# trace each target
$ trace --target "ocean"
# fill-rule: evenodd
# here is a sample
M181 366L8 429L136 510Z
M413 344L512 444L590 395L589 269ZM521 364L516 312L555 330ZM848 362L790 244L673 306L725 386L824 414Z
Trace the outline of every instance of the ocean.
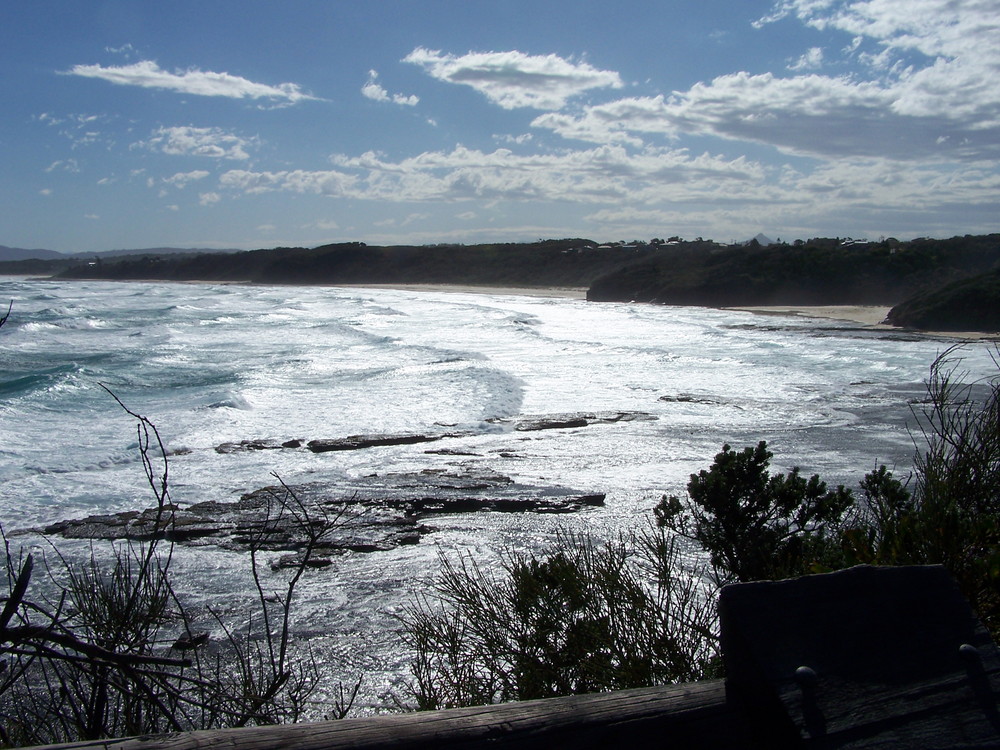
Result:
M0 277L0 301L14 301L10 319L0 331L0 519L8 534L69 518L141 509L153 502L138 455L135 422L103 387L156 425L168 450L171 499L181 505L210 500L228 502L275 481L332 485L365 476L398 472L490 470L524 483L606 494L605 505L570 514L468 513L435 517L418 544L377 552L351 552L305 577L295 627L299 639L310 642L330 675L347 679L364 674L364 705L373 711L405 679L407 658L393 616L423 589L443 557L467 555L486 565L507 551L541 551L561 529L603 537L648 523L651 508L664 493L682 494L689 474L708 467L725 442L739 448L765 439L774 453L774 471L800 466L803 473L850 486L882 462L905 477L912 463L915 419L931 364L954 340L864 328L848 322L687 307L599 303L559 298L354 288L44 281ZM179 589L195 603L239 602L249 591L246 554L206 546L177 549L174 563ZM457 435L438 442L321 453L300 449L217 452L225 442L333 439L360 434L443 433ZM621 412L641 418L530 432L513 429L519 418ZM15 534L11 540L49 554L103 554L101 545ZM971 379L995 373L991 345L974 341L957 353Z

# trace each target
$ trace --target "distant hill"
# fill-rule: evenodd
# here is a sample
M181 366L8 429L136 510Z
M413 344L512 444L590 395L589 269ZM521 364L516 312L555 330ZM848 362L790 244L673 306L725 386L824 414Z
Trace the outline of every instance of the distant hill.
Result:
M471 245L399 246L371 246L358 242L334 244L311 248L278 248L239 252L227 255L207 254L153 255L90 259L61 271L63 278L84 278L243 281L276 284L376 284L423 283L542 287L547 286L589 287L593 280L645 256L650 246L600 248L590 239L568 238L530 243L506 243Z
M1000 265L1000 234L946 238L871 242L822 238L786 245L757 242L728 246L702 240L600 245L589 239L571 238L526 243L414 246L369 246L358 241L310 248L276 248L247 251L194 251L169 247L0 263L0 273L99 279L238 281L268 284L446 284L521 287L587 286L590 301L629 301L716 307L764 305L877 305L891 307L911 298L919 300L908 307L901 306L892 319L898 325L951 330L996 330L979 308L999 309L995 296ZM950 312L922 318L913 311L936 309L941 297ZM992 272L974 285L971 279ZM940 291L943 297L923 296Z
M93 253L80 253L72 254L71 257L84 257L91 258L95 256L104 257L113 257L155 255L192 254L229 254L241 251L235 248L221 249L184 248L168 247L155 247L157 248L133 249L118 249Z
M71 258L116 257L134 255L161 255L203 253L236 253L239 249L212 249L161 247L141 249L118 249L88 253L66 253L45 249L28 249L11 247L0 245L0 262L38 259L51 260Z
M63 254L51 250L41 249L28 249L11 247L0 245L0 261L17 261L33 259L52 259L64 257Z

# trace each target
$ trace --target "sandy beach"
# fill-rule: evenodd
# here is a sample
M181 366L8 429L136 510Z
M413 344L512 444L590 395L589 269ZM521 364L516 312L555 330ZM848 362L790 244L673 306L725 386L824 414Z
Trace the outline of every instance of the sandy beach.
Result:
M723 309L737 310L762 314L787 315L851 321L865 326L882 327L892 329L896 327L882 324L891 308L882 306L856 306L845 305L841 306L764 306L728 307Z
M586 299L587 288L583 287L512 287L444 284L337 284L338 287L353 288L391 289L409 291L427 291L449 293L462 293L543 297L574 299Z
M758 306L722 308L769 315L791 315L853 322L868 328L895 331L905 331L919 335L983 341L1000 341L1000 334L978 332L936 331L905 329L883 323L891 308L882 306Z

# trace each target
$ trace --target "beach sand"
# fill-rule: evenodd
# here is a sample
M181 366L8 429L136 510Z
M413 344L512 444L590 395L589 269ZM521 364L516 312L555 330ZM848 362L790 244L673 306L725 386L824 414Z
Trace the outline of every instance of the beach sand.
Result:
M902 328L883 323L891 308L880 306L756 306L724 308L761 314L778 315L792 315L854 322L866 328L910 333L924 336L983 341L1000 341L1000 334L978 332L932 331Z
M882 306L854 306L844 305L842 306L755 306L722 308L764 314L787 315L851 321L862 325L892 329L897 327L882 324L891 308Z
M587 288L583 287L511 287L445 284L337 284L338 287L353 288L391 289L409 291L424 291L450 293L463 293L518 296L561 298L586 300Z

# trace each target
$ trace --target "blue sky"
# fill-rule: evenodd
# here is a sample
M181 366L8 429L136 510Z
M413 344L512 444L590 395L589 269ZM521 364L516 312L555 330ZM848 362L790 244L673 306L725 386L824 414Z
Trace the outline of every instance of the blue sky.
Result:
M168 2L31 0L0 7L0 244L71 252L159 246L252 248L358 240L378 244L504 241L573 236L607 240L673 236L744 240L762 231L772 238L949 236L1000 230L1000 0L672 0L600 3L591 0L478 3L462 0Z

